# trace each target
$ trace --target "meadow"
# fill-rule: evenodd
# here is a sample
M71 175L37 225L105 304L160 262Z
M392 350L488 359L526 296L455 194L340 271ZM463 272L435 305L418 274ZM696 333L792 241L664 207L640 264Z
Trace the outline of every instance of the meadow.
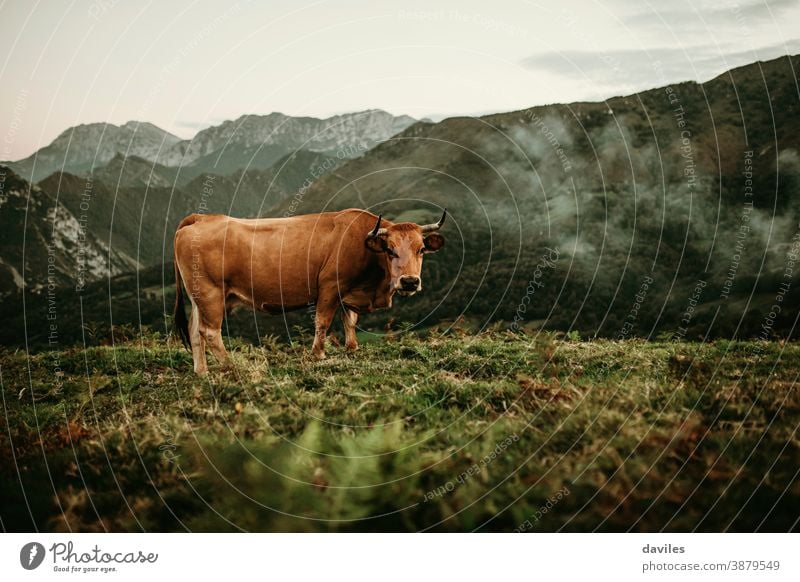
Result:
M579 335L550 332L518 334L497 330L476 333L457 327L422 335L409 331L366 337L355 355L333 345L326 360L315 362L309 355L310 338L301 334L292 344L267 336L259 345L228 339L234 366L223 370L213 364L207 378L193 375L190 355L176 340L157 333L118 335L110 345L79 346L35 353L4 347L0 354L4 414L0 418L0 517L5 531L566 531L785 531L798 529L800 514L800 399L797 386L800 346L797 342L719 341L707 342L582 339Z

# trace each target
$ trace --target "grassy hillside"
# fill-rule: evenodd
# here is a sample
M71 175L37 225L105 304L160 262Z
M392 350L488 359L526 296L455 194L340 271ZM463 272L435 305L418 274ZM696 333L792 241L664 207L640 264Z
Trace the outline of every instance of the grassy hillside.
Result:
M192 376L189 353L158 335L136 336L108 345L27 355L23 350L4 349L0 354L4 414L0 419L0 519L5 530L138 531L142 530L309 531L437 530L784 531L798 528L800 498L798 425L800 421L800 344L790 343L595 341L549 334L528 336L499 332L470 335L455 327L420 336L410 333L367 337L357 356L333 347L326 361L309 360L307 336L290 346L267 338L261 347L233 341L234 370L213 369L205 380Z

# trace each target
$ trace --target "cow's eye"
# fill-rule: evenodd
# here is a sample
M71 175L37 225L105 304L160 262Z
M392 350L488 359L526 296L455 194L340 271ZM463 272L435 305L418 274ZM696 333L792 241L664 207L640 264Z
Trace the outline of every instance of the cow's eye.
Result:
M391 248L387 248L386 253L387 251L388 256L392 258L398 258L399 255L392 249Z

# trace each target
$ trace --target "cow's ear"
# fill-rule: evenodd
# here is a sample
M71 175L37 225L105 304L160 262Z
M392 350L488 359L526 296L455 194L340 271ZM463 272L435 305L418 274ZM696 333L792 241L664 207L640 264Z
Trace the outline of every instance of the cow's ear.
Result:
M381 253L386 251L388 246L386 238L382 236L368 236L365 241L366 247L371 251L377 253Z
M435 252L439 250L444 246L445 242L445 238L441 234L433 232L424 237L424 247L426 252Z

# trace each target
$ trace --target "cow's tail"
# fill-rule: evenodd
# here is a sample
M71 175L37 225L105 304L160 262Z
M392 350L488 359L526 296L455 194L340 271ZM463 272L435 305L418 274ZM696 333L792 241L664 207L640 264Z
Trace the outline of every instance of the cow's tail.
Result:
M189 331L189 323L185 311L185 305L183 289L183 283L178 266L177 261L175 263L176 293L173 320L174 330L178 335L185 347L190 348Z
M174 248L174 266L176 285L176 292L173 316L173 329L178 335L185 347L190 350L189 323L185 311L184 286L178 265L177 248L177 231L176 233ZM196 215L191 215L183 220L177 229L178 231L183 227L196 222Z

